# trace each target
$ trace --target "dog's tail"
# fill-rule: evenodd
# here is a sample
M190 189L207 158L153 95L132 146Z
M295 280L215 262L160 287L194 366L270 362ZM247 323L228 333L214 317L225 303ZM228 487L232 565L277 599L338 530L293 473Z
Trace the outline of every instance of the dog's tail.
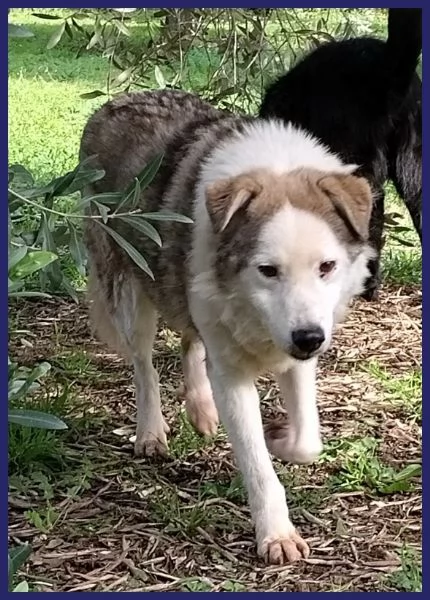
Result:
M402 95L406 93L415 75L418 62L422 49L422 9L396 9L390 8L388 16L388 33L387 46L389 65L390 70L392 74L392 79L395 92Z

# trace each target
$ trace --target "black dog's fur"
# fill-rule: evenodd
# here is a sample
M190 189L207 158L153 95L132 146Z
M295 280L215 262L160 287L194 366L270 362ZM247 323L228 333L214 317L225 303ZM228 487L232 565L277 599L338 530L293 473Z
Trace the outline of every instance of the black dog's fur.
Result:
M421 80L415 72L422 48L421 9L389 9L387 42L366 37L328 43L319 47L268 88L260 109L260 117L277 117L301 126L315 135L346 161L359 165L359 173L367 178L376 194L370 229L370 238L379 257L369 265L372 275L368 281L364 297L371 299L376 295L380 281L379 265L384 221L384 184L390 178L405 203L421 241L422 151Z

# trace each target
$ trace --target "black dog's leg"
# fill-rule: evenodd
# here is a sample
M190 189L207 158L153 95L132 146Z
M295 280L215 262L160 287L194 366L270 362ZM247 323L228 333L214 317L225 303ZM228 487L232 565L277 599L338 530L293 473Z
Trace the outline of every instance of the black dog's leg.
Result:
M415 229L422 245L422 153L421 130L422 123L421 114L421 84L415 88L416 96L408 104L396 124L388 145L388 176L393 183L397 193L404 203L411 217Z
M421 186L411 178L408 185L402 173L398 173L397 169L392 168L390 171L390 177L398 194L403 200L412 220L415 229L422 245L422 197Z
M368 264L370 275L365 284L365 290L360 296L369 301L376 300L381 281L380 263L380 259L383 243L384 215L384 190L381 188L374 191L374 200L370 223L369 239L371 246L375 249L376 253L375 258L370 260Z

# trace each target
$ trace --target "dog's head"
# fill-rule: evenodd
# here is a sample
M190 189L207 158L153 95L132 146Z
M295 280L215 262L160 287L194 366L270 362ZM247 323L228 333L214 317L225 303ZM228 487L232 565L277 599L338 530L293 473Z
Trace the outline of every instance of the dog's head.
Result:
M348 174L328 174L309 169L303 169L281 174L258 170L211 184L206 191L206 205L216 237L216 271L219 285L231 303L236 307L237 321L249 325L241 328L240 335L249 347L253 336L264 337L285 353L298 359L305 360L326 350L330 344L333 327L352 297L361 293L368 275L367 262L372 253L367 243L372 198L369 186L365 180Z

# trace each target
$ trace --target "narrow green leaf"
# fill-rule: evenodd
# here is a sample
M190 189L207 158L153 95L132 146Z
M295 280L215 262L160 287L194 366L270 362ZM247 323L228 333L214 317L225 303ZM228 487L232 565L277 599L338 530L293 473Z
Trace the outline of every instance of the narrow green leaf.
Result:
M73 32L68 21L66 21L65 28L66 34L68 35L69 39L73 39Z
M113 23L118 30L122 33L127 36L130 36L130 32L126 25L121 21L117 19L115 19L114 18Z
M51 430L63 430L68 429L67 425L60 419L54 415L52 415L38 411L19 409L11 409L8 414L8 422L11 423L27 427Z
M103 204L99 203L99 202L94 200L93 203L97 208L101 217L102 217L102 222L106 224L108 222L110 209Z
M119 219L137 230L142 233L157 244L160 248L162 245L162 241L158 232L151 224L147 222L139 215L131 215L129 216L120 217Z
M50 14L42 13L32 13L32 16L34 16L41 19L50 20L59 20L63 18L63 17L58 16Z
M151 277L151 279L155 279L154 278L153 274L147 262L141 254L128 242L119 234L111 228L98 221L99 225L105 229L106 231L118 244L128 255L139 268Z
M120 71L124 70L124 65L119 62L118 57L114 57L116 56L114 54L112 57L112 63L114 67Z
M133 203L132 208L136 207L142 191L149 187L159 170L163 160L164 156L162 153L155 156L142 170L124 192L124 197L129 201L133 196ZM139 191L136 195L136 180L139 185Z
M394 475L394 480L399 481L409 479L420 476L422 473L422 464L410 464Z
M74 27L81 33L86 33L84 29L78 22L76 19L77 15L76 15L71 19Z
M31 188L21 191L21 195L27 198L34 198L49 195L53 197L68 195L80 190L83 186L103 178L106 172L101 169L88 168L88 164L94 157L87 158L83 161L73 170L60 177L55 178L45 186Z
M80 170L77 170L73 180L67 188L63 191L61 195L69 195L81 190L86 186L97 181L101 180L105 175L105 171L102 169L84 169Z
M159 88L163 89L167 86L166 85L165 79L162 72L160 68L156 64L154 71L155 79L159 87Z
M164 221L168 221L184 223L190 224L194 223L192 219L184 215L166 210L162 210L158 212L141 213L140 216L144 218L149 220Z
M8 297L26 297L33 298L37 297L44 298L53 298L50 294L42 292L30 291L8 291Z
M112 87L116 87L124 83L129 79L133 72L135 68L136 67L132 66L126 69L115 78L111 83Z
M18 584L15 587L12 591L13 592L29 592L29 586L27 582L25 581L23 581Z
M138 176L139 183L142 190L146 189L152 182L159 170L163 160L164 156L162 153L155 156L146 166Z
M58 259L58 257L54 252L43 250L28 251L21 260L12 270L10 274L11 278L15 278L22 279L44 268L51 263Z
M44 193L54 196L60 196L69 186L72 182L75 176L75 171L71 171L62 176L56 178L52 181L44 188L39 188L39 196L43 195L42 194L42 189L47 191ZM29 194L25 194L26 196Z
M50 363L43 362L35 367L31 371L18 387L15 386L14 383L8 387L8 401L11 402L15 401L25 396L25 395L30 389L36 380L41 378L47 374L51 367Z
M100 90L94 90L94 91L86 93L81 94L80 97L82 99L93 99L101 96L105 96L107 94L106 93Z
M76 206L76 210L81 210L91 203L95 201L102 204L116 205L122 200L123 194L119 192L112 193L102 193L89 196L82 199Z
M69 247L71 255L74 260L80 274L83 275L85 274L85 249L81 237L78 233L76 228L71 222L69 226L70 230Z
M18 290L22 288L24 284L24 282L20 281L12 281L8 276L8 296L12 296L16 289L17 290Z
M91 37L86 47L87 50L89 50L102 41L102 39L100 35L96 30Z
M45 267L45 269L39 271L39 274L42 290L46 284L46 280L49 279L56 288L61 285L63 275L60 267L57 261L53 261ZM42 241L42 249L58 254L56 244L50 228L50 221L45 212L43 212L41 220L40 234Z
M74 287L69 279L63 274L62 275L61 286L69 295L76 304L80 303L79 302L79 298L75 288Z
M50 229L48 217L47 217L46 213L42 213L42 224L43 242L44 250L51 252L55 252L56 248L56 245L54 240Z
M396 241L401 245L407 247L415 247L415 243L409 241L399 237L393 234L391 234L391 238Z
M141 196L141 186L140 182L138 178L136 178L135 184L135 188L133 198L131 204L132 209L136 208L138 206Z
M66 24L65 20L54 32L49 41L46 47L48 50L52 49L58 44L62 37L64 33L66 25Z
M11 581L13 577L25 562L33 550L29 544L23 544L10 549L8 553L9 560L8 563L8 571L9 581Z
M8 170L13 176L13 180L15 184L18 181L21 185L34 185L34 179L32 175L23 165L17 164L13 164L8 166Z
M133 195L133 199L132 204L134 205L129 207L132 208L135 206L134 203L138 203L140 196L141 187L137 176L134 180L133 184L131 184L123 195L120 202L115 209L115 213L121 213L124 209L124 208L130 201ZM127 190L131 190L128 193Z
M17 248L12 248L9 253L8 264L8 273L10 273L13 268L26 256L28 250L27 246L24 245Z

